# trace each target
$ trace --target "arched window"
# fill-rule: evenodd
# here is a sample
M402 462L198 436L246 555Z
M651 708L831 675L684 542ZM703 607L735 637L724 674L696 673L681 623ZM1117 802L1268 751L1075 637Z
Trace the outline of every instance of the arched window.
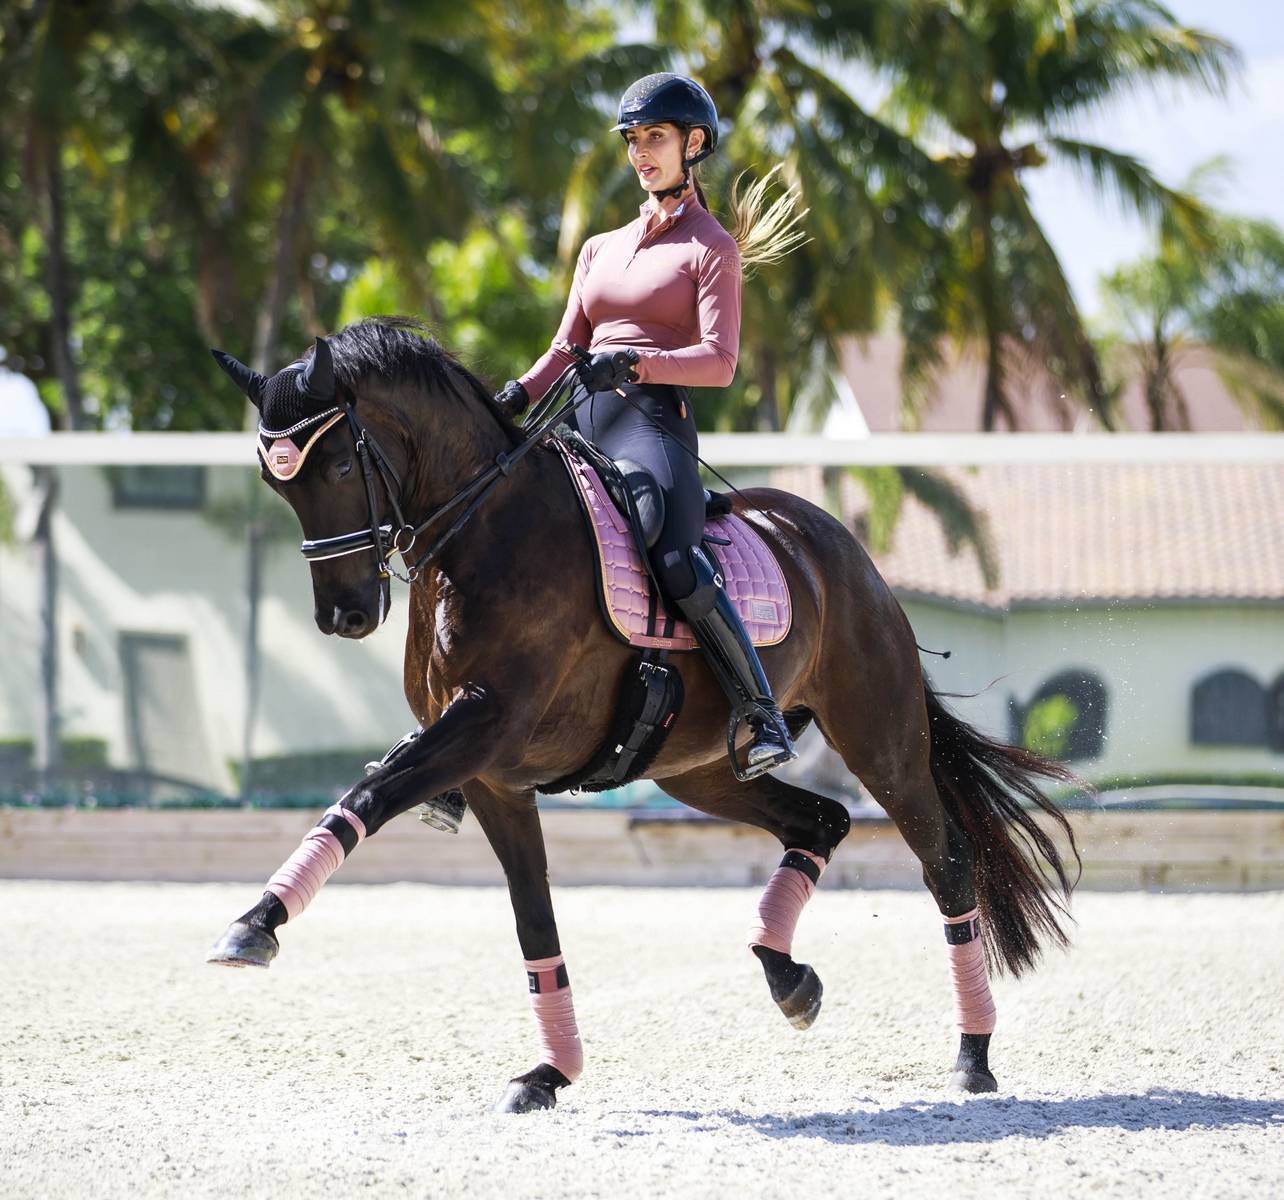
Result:
M1196 744L1226 746L1264 746L1267 741L1267 698L1265 690L1252 676L1241 670L1230 668L1216 671L1194 684L1191 699L1191 741Z
M1027 748L1051 757L1070 762L1100 757L1103 753L1108 712L1108 693L1104 682L1093 673L1081 670L1068 670L1059 673L1048 680L1036 691L1020 714L1020 742Z

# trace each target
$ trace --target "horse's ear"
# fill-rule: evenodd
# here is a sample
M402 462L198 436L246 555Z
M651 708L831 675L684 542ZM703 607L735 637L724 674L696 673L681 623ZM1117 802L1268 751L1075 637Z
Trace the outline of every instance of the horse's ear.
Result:
M261 407L264 388L267 382L266 377L250 368L232 356L220 350L212 349L211 353L220 366L246 395L256 407Z
M304 369L299 380L299 387L312 399L328 403L333 402L335 395L335 381L332 355L326 339L318 335L313 356Z

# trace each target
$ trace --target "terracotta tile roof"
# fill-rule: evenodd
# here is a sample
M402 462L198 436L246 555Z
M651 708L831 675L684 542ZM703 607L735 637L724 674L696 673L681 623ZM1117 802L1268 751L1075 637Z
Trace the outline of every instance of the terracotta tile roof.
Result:
M952 468L943 471L988 518L1000 568L999 586L987 589L973 551L967 545L952 557L937 519L919 502L907 497L890 552L875 556L883 575L897 591L1001 610L1026 605L1113 601L1284 601L1284 466L1239 464L1089 465L1059 464ZM824 503L819 468L775 473L772 483ZM849 523L867 504L859 485L846 475L841 486L843 518Z
M897 334L879 333L863 338L847 337L839 341L839 357L845 376L872 432L898 431L907 428L901 409L900 365L904 343ZM1260 430L1260 420L1242 409L1214 369L1211 354L1200 346L1183 348L1174 362L1175 378L1186 399L1191 430L1198 432ZM979 431L984 387L984 365L978 351L949 352L931 387L933 398L920 415L918 428L925 432ZM1029 432L1099 428L1098 422L1075 406L1061 400L1051 380L1030 367L1017 373L1015 403L1018 428ZM1119 428L1143 431L1150 427L1140 379L1132 378L1119 399Z

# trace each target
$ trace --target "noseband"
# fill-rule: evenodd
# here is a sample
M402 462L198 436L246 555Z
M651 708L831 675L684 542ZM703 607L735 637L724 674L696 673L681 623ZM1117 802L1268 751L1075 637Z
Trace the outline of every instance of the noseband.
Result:
M367 528L326 538L303 540L300 552L308 561L322 561L371 550L381 581L393 576L407 583L414 583L429 563L464 526L497 483L508 475L513 467L572 407L570 403L542 421L510 452L498 454L492 462L417 525L409 524L401 510L402 481L385 452L357 415L352 404L346 402L279 432L259 425L259 455L272 476L285 483L297 477L310 450L324 433L345 417L353 437L367 498L369 521ZM408 556L419 539L462 505L462 511L412 563ZM376 482L380 481L396 524L380 521ZM300 451L291 440L283 448L280 442L314 425L318 426ZM574 368L568 368L549 394L556 397ZM405 574L392 565L393 555L401 556Z

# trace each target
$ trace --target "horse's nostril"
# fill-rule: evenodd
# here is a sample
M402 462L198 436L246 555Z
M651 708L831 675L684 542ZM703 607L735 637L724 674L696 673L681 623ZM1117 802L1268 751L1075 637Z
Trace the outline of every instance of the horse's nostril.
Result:
M368 618L366 612L359 610L349 610L343 613L338 624L339 633L350 636L361 634L365 631L368 625Z

